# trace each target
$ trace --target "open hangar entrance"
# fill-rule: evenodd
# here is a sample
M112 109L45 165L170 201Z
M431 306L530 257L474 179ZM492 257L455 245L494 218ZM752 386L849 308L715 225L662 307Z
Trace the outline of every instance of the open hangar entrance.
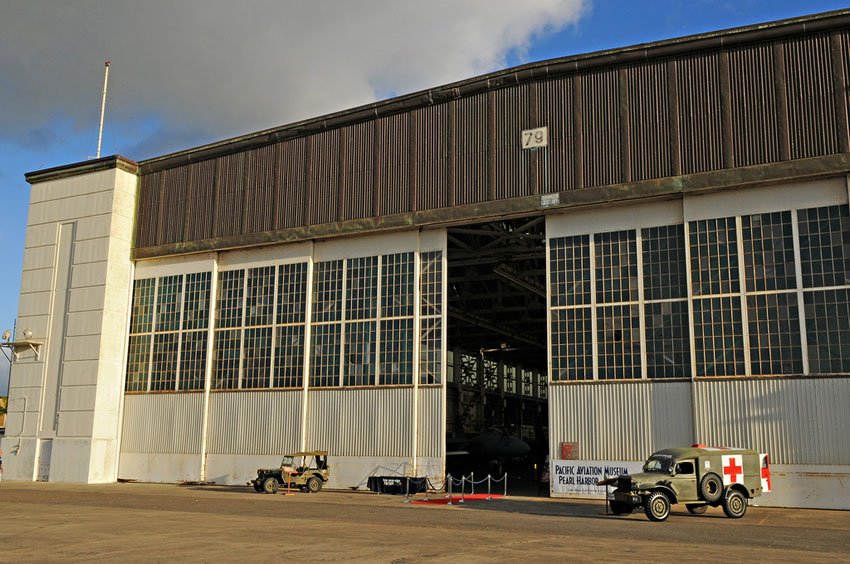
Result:
M447 432L447 472L457 475L470 472L495 474L504 471L531 480L538 478L535 469L542 468L548 451L546 252L544 215L449 227L447 232L448 279Z

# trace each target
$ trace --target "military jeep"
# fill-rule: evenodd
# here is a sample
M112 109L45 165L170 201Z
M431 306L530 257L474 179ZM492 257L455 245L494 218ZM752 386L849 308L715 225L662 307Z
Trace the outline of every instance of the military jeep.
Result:
M321 491L324 483L328 481L330 474L327 451L311 451L287 454L283 458L279 468L262 468L257 470L257 477L248 483L257 491L274 494L281 488L297 488L304 492L315 493Z
M747 511L748 500L770 490L768 456L752 450L717 448L707 448L700 445L688 448L674 448L657 451L648 458L639 474L618 476L598 481L597 485L614 486L614 492L607 494L611 511L616 515L627 515L640 506L651 521L665 521L669 515L671 504L684 503L689 512L697 515L705 513L708 507L721 506L726 516L732 518L742 518Z

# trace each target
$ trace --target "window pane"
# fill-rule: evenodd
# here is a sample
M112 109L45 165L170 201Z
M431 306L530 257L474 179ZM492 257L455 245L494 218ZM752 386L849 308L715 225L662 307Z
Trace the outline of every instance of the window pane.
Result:
M420 274L421 316L439 316L442 312L442 251L432 251L421 253Z
M157 291L157 296L156 331L177 331L180 327L180 312L183 280L182 275L177 275L159 278L159 283Z
M803 283L805 288L845 285L850 284L850 212L845 204L829 207L813 208L798 211L798 223Z
M632 230L604 233L598 233L594 236L596 281L596 299L598 303L610 303L634 301L638 299L637 265L636 246L636 232Z
M202 329L207 329L209 321L209 316L211 280L211 272L203 272L201 273L191 273L186 275L186 287L183 318L183 330Z
M237 327L242 326L242 320L244 285L244 278L245 274L244 270L236 270L232 271L220 272L217 293L217 301L216 324L216 328Z
M624 306L607 306L597 308L597 334L599 379L616 380L641 378L640 336L639 325L639 307L634 304Z
M739 298L724 297L722 298L698 299L693 300L696 366L698 376L745 376L742 327L740 303Z
M691 376L688 311L687 301L646 304L645 309L647 373L648 378L685 378Z
M592 369L593 365L592 356L591 308L578 308L576 309L561 309L552 311L552 381L581 380L593 380Z
M130 333L142 333L152 331L155 279L151 278L150 279L138 280L134 281L133 296L133 301L131 317Z
M276 340L275 375L274 387L300 387L302 383L302 377L304 365L304 329L303 325L277 327Z
M644 279L644 297L648 300L683 298L687 296L684 226L680 225L667 226L642 229L642 252Z
M147 391L148 375L150 363L150 355L151 335L142 335L140 336L130 336L129 341L126 380L126 391Z
M238 385L238 373L239 369L241 329L217 331L215 335L213 366L213 374L212 389L236 389Z
M245 322L245 326L269 325L273 323L275 267L269 266L260 268L253 268L248 271L248 278Z
M315 263L314 271L312 317L315 322L337 321L341 319L342 285L342 260Z
M764 375L801 374L803 370L797 297L796 293L780 293L774 294L747 296L748 319L752 375Z
M381 364L380 377L380 384L389 385L412 384L412 369L413 353L412 349L413 333L413 320L409 318L403 319L381 321L381 351L380 360Z
M591 304L590 269L590 240L588 235L556 238L550 239L551 303L552 307Z
M747 288L750 291L762 291L792 289L796 288L796 280L791 212L787 211L747 216L742 216L742 231Z
M841 290L807 292L804 296L808 351L810 372L818 374L850 373L850 290Z
M183 333L181 347L180 378L179 389L186 390L200 390L204 388L204 378L207 348L207 331L192 331Z
M243 359L242 388L268 388L270 381L271 343L272 327L267 327L245 329L245 335L243 353Z
M376 338L377 324L374 320L364 322L354 322L346 324L345 344L345 375L344 386L355 386L374 385L375 381L376 351Z
M381 317L413 316L413 252L382 256L382 284Z
M278 310L277 317L278 323L301 323L305 322L306 299L307 263L297 263L280 265L278 279Z
M441 380L442 336L442 319L438 317L436 318L424 318L420 320L421 329L420 348L420 384L439 384Z
M368 319L377 317L378 260L376 256L351 259L348 260L346 280L346 319Z
M310 385L317 387L339 386L340 355L340 324L312 325L311 346L311 374Z
M735 217L695 221L689 224L689 240L691 256L691 270L693 290L693 295L713 295L740 292Z
M154 335L154 344L151 375L151 391L166 390L176 390L176 377L178 349L178 333L164 333Z

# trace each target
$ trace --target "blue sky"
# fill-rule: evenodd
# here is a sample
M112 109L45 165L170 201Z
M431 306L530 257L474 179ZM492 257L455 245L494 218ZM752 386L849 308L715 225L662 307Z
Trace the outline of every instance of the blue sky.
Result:
M238 7L223 0L187 0L182 2L114 0L31 1L0 0L0 191L0 244L3 250L3 266L0 270L0 331L13 326L16 317L29 193L25 172L83 161L95 155L104 59L112 60L102 155L120 154L134 161L428 87L517 64L850 7L850 2L762 0L715 1L531 0L435 0L428 3L379 0L314 2L247 0ZM0 396L6 392L8 368L0 357Z

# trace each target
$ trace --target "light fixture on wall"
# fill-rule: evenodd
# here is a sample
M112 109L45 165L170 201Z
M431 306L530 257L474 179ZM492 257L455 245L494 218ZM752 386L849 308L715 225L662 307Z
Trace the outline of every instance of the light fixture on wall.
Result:
M8 329L4 331L2 335L2 340L6 341L7 343L10 339L11 337L11 331Z
M28 328L23 330L22 335L23 333L24 340L28 341L32 339L33 335L32 331Z

